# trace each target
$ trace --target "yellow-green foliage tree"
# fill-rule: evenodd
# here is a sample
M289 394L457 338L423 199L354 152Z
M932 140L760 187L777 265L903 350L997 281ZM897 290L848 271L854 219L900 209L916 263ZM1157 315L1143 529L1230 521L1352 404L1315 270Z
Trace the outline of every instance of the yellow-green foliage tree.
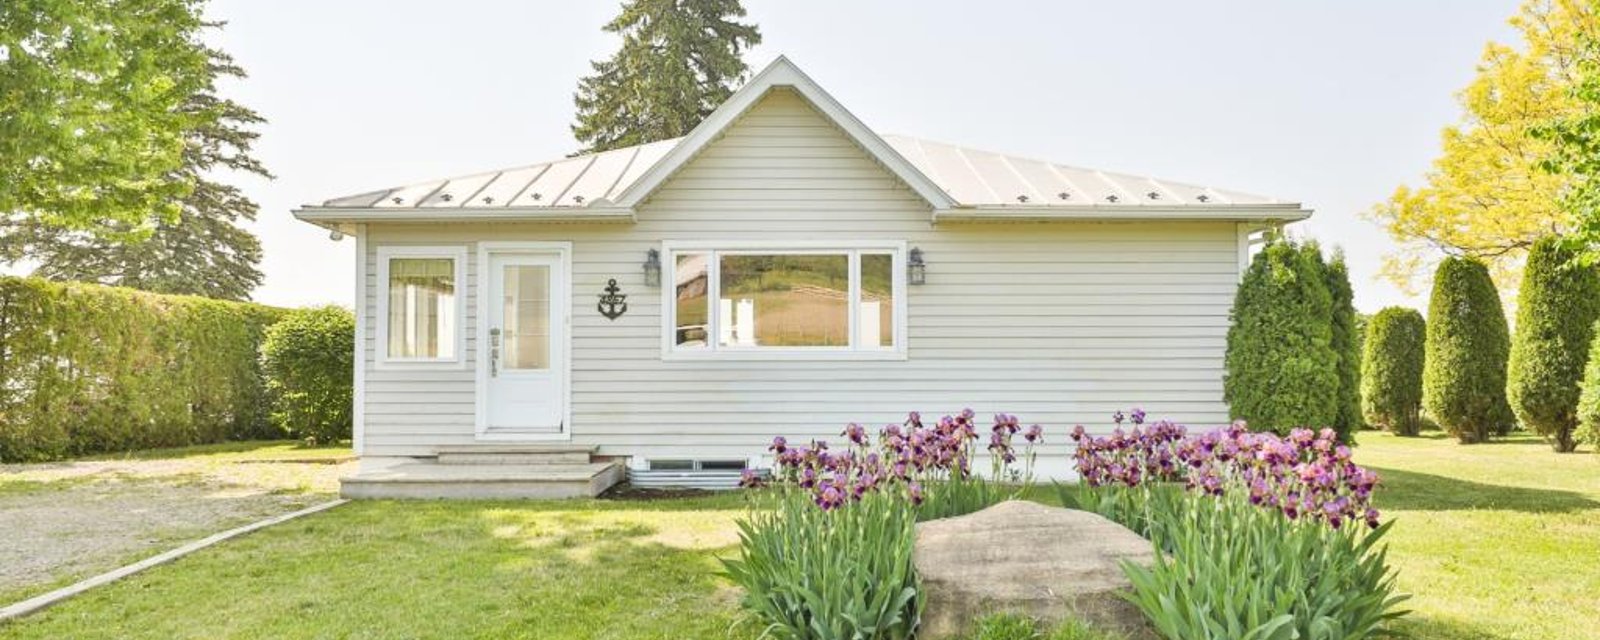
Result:
M1594 0L1528 0L1511 22L1523 41L1516 45L1488 43L1474 80L1457 95L1464 112L1462 121L1443 130L1441 152L1420 186L1400 186L1389 200L1376 206L1369 216L1384 225L1401 249L1385 259L1384 273L1403 288L1415 292L1431 270L1429 263L1440 252L1477 258L1488 265L1499 289L1510 292L1519 284L1520 266L1528 248L1540 237L1565 230L1570 224L1559 197L1572 178L1540 169L1555 152L1555 144L1531 134L1538 125L1576 115L1585 108L1572 90L1580 78L1576 60L1582 39L1600 34L1600 10Z

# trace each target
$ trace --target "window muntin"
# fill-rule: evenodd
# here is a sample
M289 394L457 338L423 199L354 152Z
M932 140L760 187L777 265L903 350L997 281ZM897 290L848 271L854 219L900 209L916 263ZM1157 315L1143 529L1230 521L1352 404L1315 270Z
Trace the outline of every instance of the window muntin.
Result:
M668 353L683 355L747 355L753 357L834 354L838 356L904 357L904 280L903 246L896 243L868 243L842 248L811 244L773 245L756 242L747 247L732 242L727 245L688 245L678 249L667 243L666 255L672 286L665 294L668 336L664 340Z
M455 358L457 312L456 293L457 289L455 260L451 258L425 257L390 257L388 261L387 277L388 301L388 358L402 360L449 360Z

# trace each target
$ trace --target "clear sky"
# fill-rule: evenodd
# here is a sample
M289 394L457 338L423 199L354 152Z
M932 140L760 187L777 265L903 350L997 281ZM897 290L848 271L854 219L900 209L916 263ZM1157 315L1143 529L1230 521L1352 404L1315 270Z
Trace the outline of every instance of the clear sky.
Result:
M872 128L1075 165L1174 179L1301 201L1318 212L1299 232L1347 250L1359 309L1370 312L1389 304L1423 305L1375 277L1381 255L1391 248L1385 232L1359 216L1403 182L1417 182L1438 150L1439 130L1459 117L1453 94L1469 81L1487 40L1511 41L1516 0L1222 2L745 0L765 42L746 57L753 69L786 54ZM254 229L265 245L266 282L254 295L260 302L289 305L352 301L353 245L291 218L294 205L391 186L559 158L578 148L570 133L573 91L589 60L609 56L617 41L598 29L617 12L618 2L342 0L214 0L208 15L229 23L212 37L252 74L225 91L269 118L256 152L278 179L235 178L263 208Z

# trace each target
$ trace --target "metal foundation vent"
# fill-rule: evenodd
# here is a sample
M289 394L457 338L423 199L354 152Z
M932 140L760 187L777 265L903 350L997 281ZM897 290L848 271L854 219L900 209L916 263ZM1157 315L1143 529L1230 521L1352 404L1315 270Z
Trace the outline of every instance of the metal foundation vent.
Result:
M651 459L646 461L646 469L629 468L629 481L634 487L651 488L688 488L710 490L725 490L737 488L747 464L744 460L713 459L707 460L677 459Z

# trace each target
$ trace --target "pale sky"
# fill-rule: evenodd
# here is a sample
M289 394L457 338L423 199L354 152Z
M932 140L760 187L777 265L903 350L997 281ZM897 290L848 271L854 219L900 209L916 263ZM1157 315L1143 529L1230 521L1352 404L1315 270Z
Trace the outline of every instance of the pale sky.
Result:
M1068 164L1166 178L1302 201L1317 213L1298 233L1347 250L1359 309L1369 312L1390 304L1425 305L1375 277L1381 255L1392 248L1384 231L1359 216L1403 183L1416 183L1438 151L1439 130L1460 115L1453 94L1469 82L1486 41L1512 41L1516 1L1204 2L745 0L765 42L746 56L755 71L780 54L788 56L866 123L881 133L899 133ZM352 303L353 241L331 242L326 232L291 218L296 205L390 186L560 158L578 148L570 133L573 91L589 60L609 56L617 42L598 28L617 13L618 2L212 0L209 16L229 23L212 37L252 75L225 92L268 118L256 152L278 179L235 178L263 209L253 229L264 241L266 281L254 297L270 304Z

